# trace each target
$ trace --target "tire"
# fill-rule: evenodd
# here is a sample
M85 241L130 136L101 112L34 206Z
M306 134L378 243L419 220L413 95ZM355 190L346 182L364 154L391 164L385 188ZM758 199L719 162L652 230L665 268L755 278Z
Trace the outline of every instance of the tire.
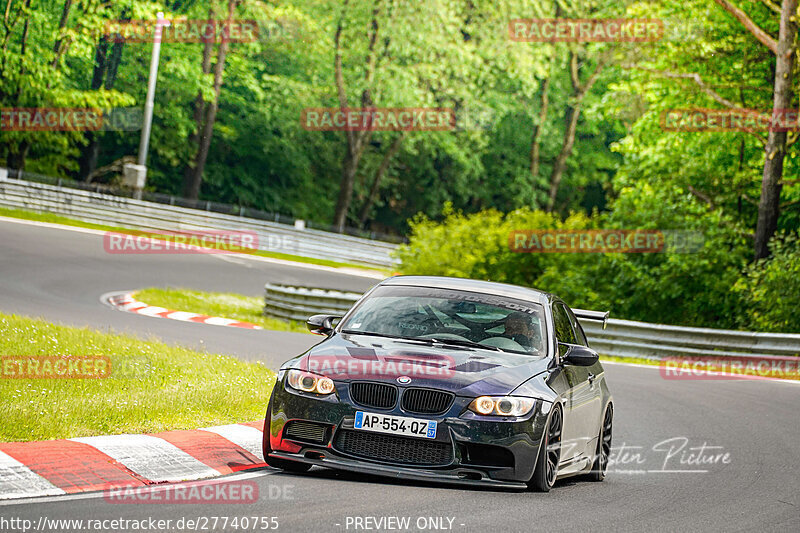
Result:
M549 492L555 482L557 475L557 469L560 458L561 450L561 438L563 427L563 414L560 406L556 405L554 408L547 425L547 429L544 433L542 439L542 443L539 450L535 469L532 477L528 484L531 489L538 492Z
M595 460L591 470L587 477L591 481L600 482L605 479L607 471L610 453L612 436L613 420L613 407L610 403L606 409L598 438L598 442L595 454Z
M263 430L262 451L264 460L267 465L271 467L280 469L288 472L299 473L307 472L312 465L304 463L276 458L268 456L272 452L270 440L270 425L272 410L272 401L275 391L274 389L268 404Z

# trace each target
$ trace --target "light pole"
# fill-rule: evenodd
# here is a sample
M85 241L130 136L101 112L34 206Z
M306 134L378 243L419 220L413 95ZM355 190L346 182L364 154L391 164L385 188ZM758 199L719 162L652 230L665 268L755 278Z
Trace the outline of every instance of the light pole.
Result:
M152 122L154 103L154 98L160 55L160 50L163 26L168 26L169 22L164 20L164 12L158 12L154 36L153 48L151 58L148 86L144 111L143 125L141 134L137 164L135 165L129 164L125 165L124 174L124 183L134 187L134 199L141 199L143 188L146 182L147 168L146 166Z

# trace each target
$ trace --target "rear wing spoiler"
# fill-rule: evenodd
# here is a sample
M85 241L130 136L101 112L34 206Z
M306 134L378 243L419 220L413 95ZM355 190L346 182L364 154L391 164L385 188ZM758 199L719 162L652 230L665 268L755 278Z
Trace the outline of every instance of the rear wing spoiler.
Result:
M606 330L607 323L609 316L610 312L608 311L604 312L587 310L577 309L571 309L576 317L581 320L600 321L602 322L602 328Z

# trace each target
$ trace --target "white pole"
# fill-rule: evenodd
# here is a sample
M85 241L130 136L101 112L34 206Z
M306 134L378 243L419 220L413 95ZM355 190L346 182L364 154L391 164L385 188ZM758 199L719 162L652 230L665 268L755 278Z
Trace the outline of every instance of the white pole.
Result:
M163 12L158 12L154 36L154 41L151 59L147 93L144 111L144 121L141 136L137 164L144 167L144 178L146 181L146 166L152 122L152 118L154 106L154 96L156 85L159 62L162 33L163 26L170 24L164 22L164 16ZM138 200L141 198L141 187L138 186L135 194Z

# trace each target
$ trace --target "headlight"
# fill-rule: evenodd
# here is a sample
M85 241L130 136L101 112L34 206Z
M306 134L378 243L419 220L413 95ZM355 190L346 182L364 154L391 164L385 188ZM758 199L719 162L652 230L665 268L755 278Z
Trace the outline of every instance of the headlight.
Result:
M535 400L530 398L507 396L497 397L481 396L472 401L469 406L470 410L480 415L486 415L509 416L519 417L527 415L532 409L535 404Z
M293 388L297 390L319 394L326 395L333 393L335 389L334 382L329 378L301 370L292 369L288 371L287 380L288 384Z

